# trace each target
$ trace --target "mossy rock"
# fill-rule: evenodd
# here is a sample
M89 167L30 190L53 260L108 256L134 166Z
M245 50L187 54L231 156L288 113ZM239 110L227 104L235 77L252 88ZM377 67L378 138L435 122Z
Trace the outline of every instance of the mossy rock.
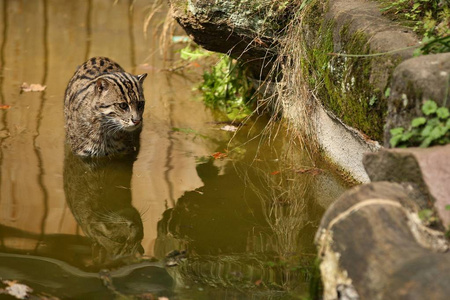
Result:
M196 43L208 50L228 54L240 60L244 66L248 67L254 78L263 79L272 71L272 64L277 58L276 46L277 42L275 37L281 29L288 18L289 1L283 1L277 2L266 0L252 1L254 0L232 1L194 0L190 1L182 0L170 0L169 2L172 8L173 16Z
M382 141L387 103L385 92L389 85L391 74L396 66L404 59L412 56L412 50L406 50L384 55L379 55L375 53L393 51L381 41L392 39L402 29L391 25L390 30L383 29L387 20L383 19L377 7L370 3L363 5L353 3L359 1L330 1L326 7L323 1L316 1L315 5L309 10L316 12L307 16L305 22L308 26L304 27L311 32L304 33L308 38L307 56L305 70L311 86L316 88L319 98L327 109L333 113L345 123L355 128L375 140ZM416 38L410 33L404 32L398 39L404 41L394 46L406 48ZM366 26L364 17L371 19L374 23Z

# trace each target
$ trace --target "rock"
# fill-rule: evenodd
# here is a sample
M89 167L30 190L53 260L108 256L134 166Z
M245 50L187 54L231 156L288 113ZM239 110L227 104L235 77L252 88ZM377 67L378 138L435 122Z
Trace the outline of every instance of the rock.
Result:
M383 143L383 133L384 117L387 105L387 100L384 93L390 82L391 75L394 69L400 62L413 56L413 50L409 47L418 43L417 37L411 30L394 23L381 13L379 5L376 1L346 0L330 0L323 18L324 22L320 25L320 34L315 34L313 45L307 49L318 58L314 61L321 63L312 66L321 76L315 80L324 83L317 86L319 98L326 108L348 125L362 132L369 138ZM331 51L337 54L321 57L322 53L327 53ZM383 55L370 56L377 53L386 53ZM326 63L326 67L322 65L324 58ZM363 55L359 57L352 57L352 55Z
M271 23L269 18L265 17L263 9L267 9L267 3L261 2L263 4L252 4L251 1L224 1L202 0L169 0L172 10L173 16L190 37L198 44L207 50L230 54L232 57L237 58L246 65L248 66L254 78L264 79L272 68L272 62L276 59L275 42L271 35L275 34L272 28L266 26ZM276 23L272 24L276 27Z
M412 183L424 197L418 197L418 203L422 209L429 207L434 205L445 228L449 228L450 224L450 210L446 210L446 206L450 204L450 185L444 183L450 183L450 145L444 146L437 146L429 148L413 148L399 149L381 150L377 153L369 153L364 156L363 163L372 182L379 181L388 181L400 183Z
M434 100L440 107L446 103L446 107L450 108L449 90L450 78L450 53L421 56L403 61L393 72L391 84L391 92L388 101L388 109L384 134L384 143L385 147L389 147L390 131L392 128L399 127L409 128L412 119L423 115L421 108L422 104L427 100Z
M409 197L407 191L399 184L384 182L378 182L357 187L343 194L327 211L322 219L316 238L320 251L322 279L324 286L324 299L338 299L341 292L345 292L346 299L447 299L450 292L450 286L447 279L450 274L450 254L441 252L448 250L448 244L441 232L434 231L422 225L417 215L417 206Z
M371 1L351 0L329 0L329 8L326 17L334 22L333 32L334 52L340 52L345 50L347 39L344 34L355 36L357 32L362 33L368 37L367 43L371 52L374 53L393 52L389 55L384 55L382 60L372 59L373 62L371 66L373 69L367 79L376 88L384 92L389 79L390 71L400 62L413 56L413 49L407 47L418 43L417 37L412 30L393 23L387 18L383 16L379 6L376 2ZM349 53L352 54L362 54L360 53Z

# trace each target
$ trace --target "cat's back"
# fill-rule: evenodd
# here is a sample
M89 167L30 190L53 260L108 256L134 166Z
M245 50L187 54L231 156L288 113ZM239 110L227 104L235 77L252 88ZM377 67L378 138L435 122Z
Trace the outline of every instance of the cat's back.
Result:
M77 69L69 82L65 92L65 105L67 106L69 102L73 101L77 93L79 93L88 87L92 80L105 73L125 72L123 68L118 64L110 59L106 57L97 56L99 57L93 57L88 60L80 66Z

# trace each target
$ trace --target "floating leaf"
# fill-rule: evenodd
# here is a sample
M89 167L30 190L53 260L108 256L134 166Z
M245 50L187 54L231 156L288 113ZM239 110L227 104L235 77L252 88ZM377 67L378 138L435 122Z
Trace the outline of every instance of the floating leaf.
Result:
M262 283L262 279L258 279L260 280L255 281L255 285L258 286L260 286Z
M9 285L5 288L5 292L10 295L18 299L26 299L29 297L29 293L33 292L33 291L29 286L22 284L18 283L14 280L15 281L4 280L3 283L7 285Z
M12 106L8 105L0 105L0 110L5 110L10 108Z
M39 84L29 84L25 82L21 85L21 92L40 92L45 90L46 88L46 86L43 86Z
M224 131L233 132L237 131L238 127L231 125L226 125L220 128L220 129Z
M225 153L220 152L216 152L212 154L212 157L215 159L222 159L227 157L228 155Z

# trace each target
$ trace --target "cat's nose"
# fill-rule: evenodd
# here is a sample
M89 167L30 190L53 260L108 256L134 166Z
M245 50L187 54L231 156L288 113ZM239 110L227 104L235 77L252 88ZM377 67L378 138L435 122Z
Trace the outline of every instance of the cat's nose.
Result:
M141 119L137 119L131 118L132 123L135 125L137 125L141 123Z

